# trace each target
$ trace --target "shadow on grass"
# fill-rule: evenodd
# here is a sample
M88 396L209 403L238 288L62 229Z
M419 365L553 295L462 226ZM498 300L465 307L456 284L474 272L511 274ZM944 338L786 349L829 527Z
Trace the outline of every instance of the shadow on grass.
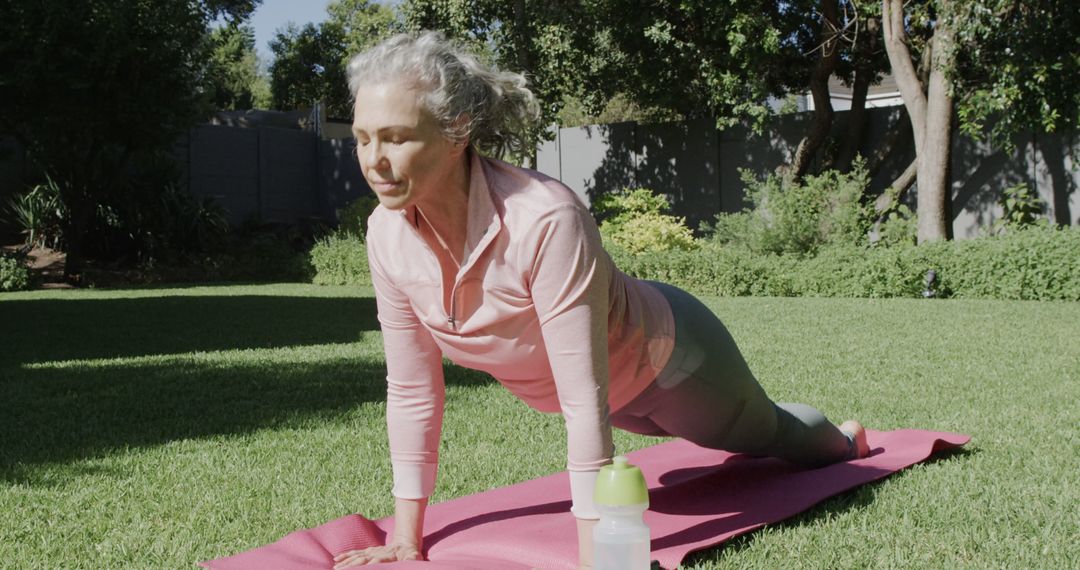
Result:
M6 328L0 336L0 479L43 485L38 466L74 463L132 448L150 447L180 440L234 435L337 418L363 403L385 401L385 363L379 352L348 348L311 359L270 354L193 354L202 351L356 343L366 331L378 330L374 298L313 298L278 296L165 296L152 298L5 301L0 309ZM478 386L493 382L487 374L454 369L446 371L447 386ZM68 360L151 356L117 361L63 362Z
M793 528L814 523L819 520L831 518L835 514L867 507L873 503L883 482L909 476L915 476L914 470L910 467L898 471L882 479L869 482L825 500L813 507L796 515L778 522L765 525L772 528ZM757 536L757 530L735 536L719 545L691 553L684 559L680 567L689 567L696 564L713 563L726 563L730 565L732 558L753 545ZM942 462L959 460L979 451L977 447L969 446L955 447L934 451L933 455L913 466L928 465Z
M0 369L28 363L82 359L108 358L221 350L355 342L364 330L378 330L374 297L318 298L290 296L162 296L145 298L9 300L0 304L0 313L6 328L0 331Z
M183 355L145 364L120 363L105 366L37 367L21 371L18 381L0 384L4 412L0 420L0 479L36 483L35 465L71 463L132 448L150 447L181 440L243 434L265 429L307 425L314 421L333 421L361 404L385 401L385 368L381 359L353 355L308 362L234 362ZM492 382L487 375L464 370L446 374L448 386L479 386Z

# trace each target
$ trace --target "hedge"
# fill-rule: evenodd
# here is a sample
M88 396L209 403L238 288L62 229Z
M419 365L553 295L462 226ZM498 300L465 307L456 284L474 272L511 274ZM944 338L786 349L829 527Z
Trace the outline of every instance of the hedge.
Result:
M823 248L813 257L756 254L739 247L709 247L698 251L653 253L635 256L620 252L613 252L617 265L628 274L644 279L665 281L697 293L724 296L766 295L777 296L861 297L918 297L924 295L926 274L932 269L936 272L935 295L941 297L1028 300L1080 300L1080 228L1032 227L1004 235L957 241L883 247L838 246Z
M914 297L923 296L927 272L934 269L937 279L933 290L938 297L995 299L1080 301L1080 228L1039 227L1011 231L1004 235L920 245L894 245L886 247L831 246L820 249L814 257L753 253L741 247L709 245L694 251L676 250L635 255L612 247L611 252L617 266L626 273L639 278L666 282L699 294L721 296ZM310 256L316 271L315 284L370 284L363 240L353 237L329 237L317 243Z

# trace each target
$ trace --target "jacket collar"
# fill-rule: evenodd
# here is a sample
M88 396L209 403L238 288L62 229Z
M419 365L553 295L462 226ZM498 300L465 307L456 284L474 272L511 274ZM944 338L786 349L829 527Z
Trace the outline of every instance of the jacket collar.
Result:
M495 238L502 227L502 221L493 198L494 191L489 185L488 179L487 162L473 148L467 149L469 164L469 185L465 250L459 276L464 273ZM401 216L409 225L416 226L418 213L414 205L401 210Z
M475 150L470 149L470 185L468 203L468 214L463 269L468 267L484 250L494 239L502 225L502 221L495 206L492 195L494 191L490 186L488 180L487 164Z

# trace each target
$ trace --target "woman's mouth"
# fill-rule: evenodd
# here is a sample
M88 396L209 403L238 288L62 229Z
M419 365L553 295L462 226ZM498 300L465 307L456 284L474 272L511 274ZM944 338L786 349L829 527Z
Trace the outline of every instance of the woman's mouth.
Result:
M369 181L369 185L371 186L372 190L378 193L386 193L391 192L399 187L401 183L400 181Z

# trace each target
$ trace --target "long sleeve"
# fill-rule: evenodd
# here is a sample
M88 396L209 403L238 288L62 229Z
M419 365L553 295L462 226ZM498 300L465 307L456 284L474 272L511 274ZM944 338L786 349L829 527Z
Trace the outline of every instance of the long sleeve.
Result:
M393 496L404 499L419 499L429 497L434 488L438 462L438 450L442 427L445 392L441 352L430 333L418 319L405 295L401 293L387 277L369 238L368 253L383 338L387 369L387 412L386 417L394 479Z
M593 518L592 488L584 488L596 479L594 473L612 458L613 448L608 405L608 302L611 274L610 261L602 249L599 233L589 213L579 205L562 204L543 217L537 225L535 260L531 270L530 288L547 350L567 433L568 459L575 514L583 518Z

